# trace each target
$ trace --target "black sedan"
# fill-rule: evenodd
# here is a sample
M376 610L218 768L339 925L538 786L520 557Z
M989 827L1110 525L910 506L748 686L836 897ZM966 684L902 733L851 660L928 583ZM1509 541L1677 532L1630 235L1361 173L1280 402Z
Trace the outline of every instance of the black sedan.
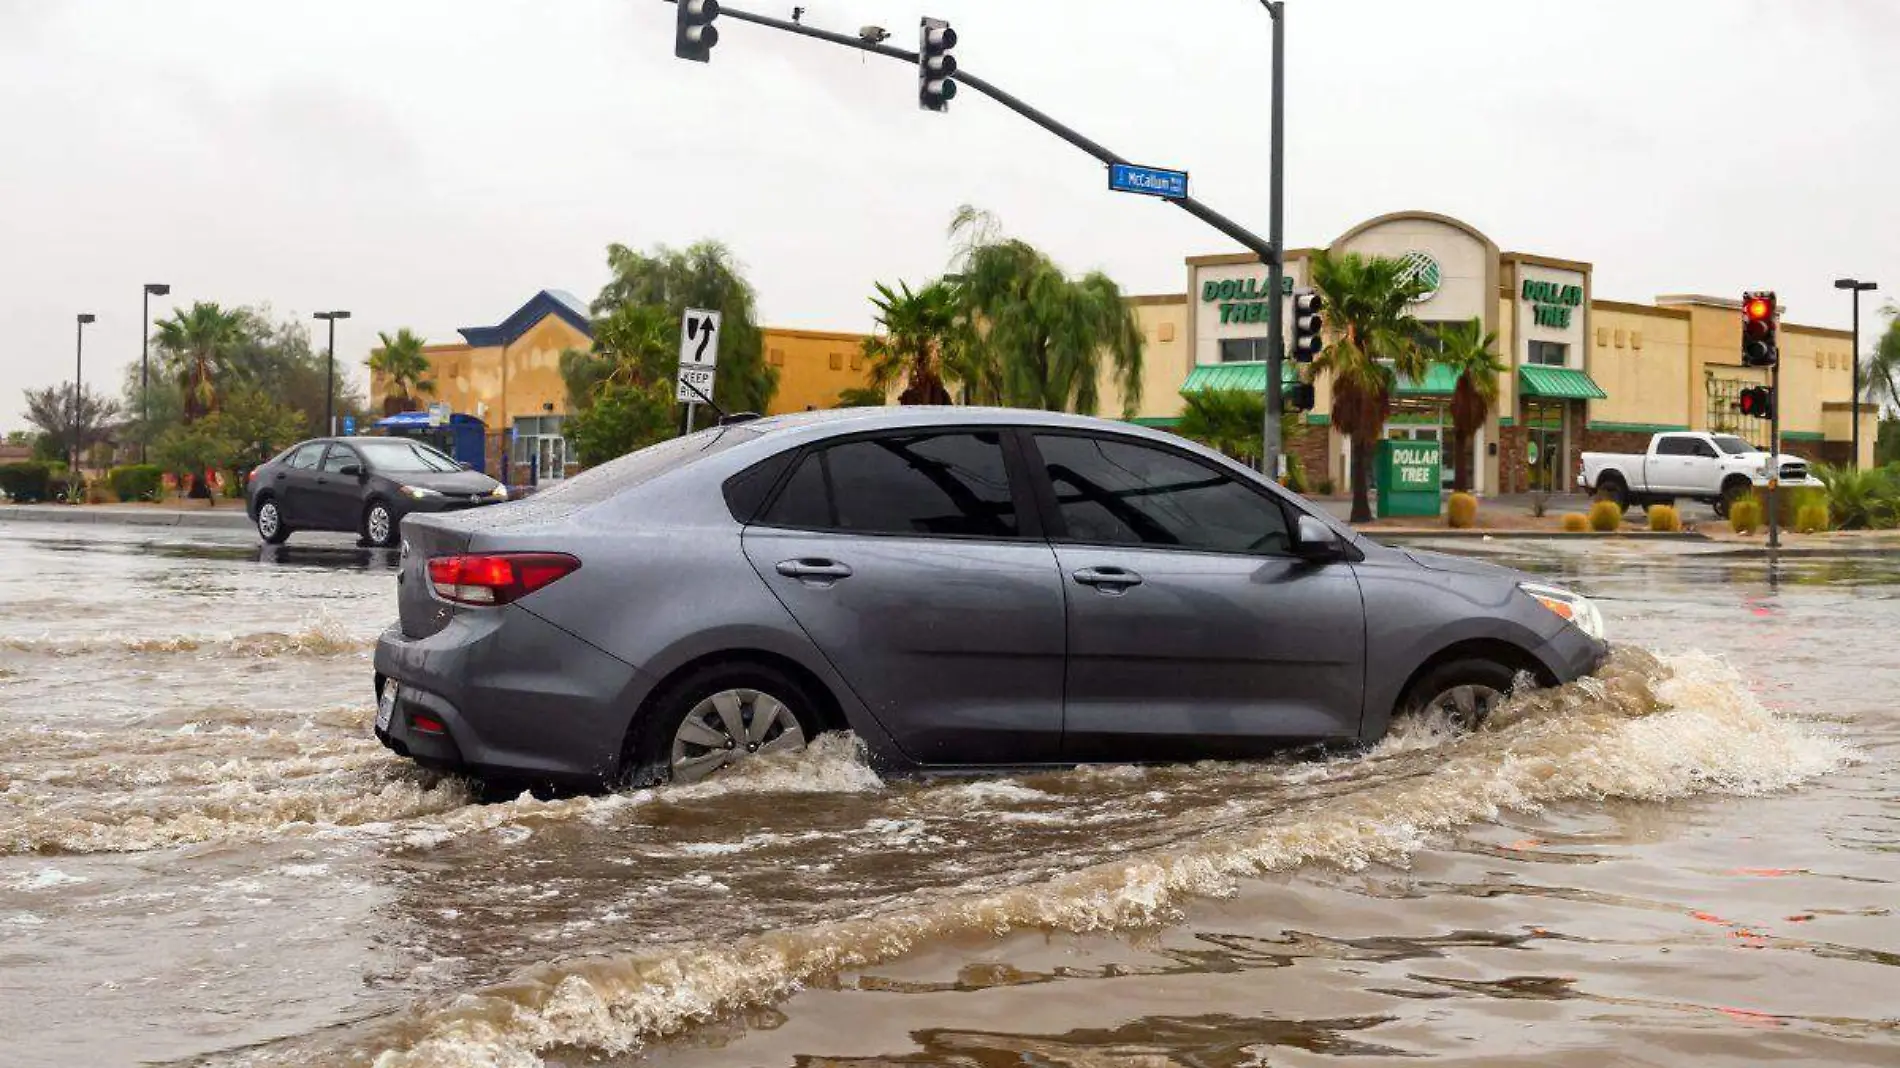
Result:
M264 542L281 545L293 532L304 530L357 532L366 543L380 548L396 545L401 517L414 512L442 512L507 501L507 487L487 476L470 470L439 451L409 439L390 437L352 437L310 440L292 447L251 472L247 489L247 510Z

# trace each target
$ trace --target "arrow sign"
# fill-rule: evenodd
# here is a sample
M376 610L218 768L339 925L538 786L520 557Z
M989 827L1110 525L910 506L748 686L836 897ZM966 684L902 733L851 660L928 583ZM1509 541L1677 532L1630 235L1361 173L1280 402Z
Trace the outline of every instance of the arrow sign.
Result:
M1185 199L1188 195L1188 172L1129 164L1116 163L1109 166L1109 186L1111 190L1174 199Z
M694 404L702 403L702 397L687 386L688 381L707 397L712 396L718 355L718 338L722 322L721 312L689 308L684 313L680 330L679 377L676 386L676 401Z

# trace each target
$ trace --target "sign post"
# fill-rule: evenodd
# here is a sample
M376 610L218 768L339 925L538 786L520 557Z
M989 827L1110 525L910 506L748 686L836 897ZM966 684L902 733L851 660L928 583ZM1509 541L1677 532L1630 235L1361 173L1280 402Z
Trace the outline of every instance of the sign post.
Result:
M687 405L686 428L689 434L692 430L700 397L710 398L713 394L718 354L718 342L723 316L717 311L689 308L684 313L680 333L679 370L676 386L676 400Z

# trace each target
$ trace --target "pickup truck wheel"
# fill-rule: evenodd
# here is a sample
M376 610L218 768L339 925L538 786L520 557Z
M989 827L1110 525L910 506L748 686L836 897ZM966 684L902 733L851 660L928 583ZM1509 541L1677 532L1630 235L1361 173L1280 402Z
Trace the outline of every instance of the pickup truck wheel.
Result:
M1597 488L1597 498L1614 502L1620 510L1626 510L1629 504L1629 494L1628 487L1621 478L1615 475L1607 475L1599 481Z
M1728 518L1733 502L1747 495L1753 487L1747 478L1732 478L1723 484L1721 495L1713 505L1717 516L1724 519Z

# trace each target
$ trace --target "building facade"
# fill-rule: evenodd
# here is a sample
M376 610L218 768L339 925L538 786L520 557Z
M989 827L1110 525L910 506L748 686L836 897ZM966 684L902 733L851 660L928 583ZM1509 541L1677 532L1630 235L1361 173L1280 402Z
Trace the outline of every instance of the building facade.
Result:
M1590 262L1504 250L1475 227L1447 216L1414 211L1381 216L1353 227L1332 243L1331 250L1400 259L1427 287L1412 312L1426 326L1478 319L1495 337L1504 367L1497 404L1471 443L1475 487L1480 494L1572 487L1583 450L1640 451L1656 431L1693 429L1731 432L1765 446L1769 426L1735 410L1738 391L1767 381L1765 371L1740 365L1740 300L1694 295L1668 295L1648 305L1596 299ZM1184 394L1219 388L1264 389L1267 330L1283 318L1292 290L1308 286L1312 249L1292 249L1286 254L1286 285L1277 298L1268 292L1266 269L1249 253L1189 257L1184 294L1131 299L1148 341L1141 422L1167 427L1180 417ZM1851 451L1852 354L1850 332L1784 322L1780 325L1782 447L1812 459L1846 463ZM1418 381L1400 381L1385 436L1442 442L1447 484L1453 468L1449 404L1456 380L1440 366ZM1351 465L1348 443L1330 424L1331 383L1319 376L1315 409L1288 445L1312 483L1325 478L1343 486ZM1871 464L1875 414L1863 405L1861 463Z

